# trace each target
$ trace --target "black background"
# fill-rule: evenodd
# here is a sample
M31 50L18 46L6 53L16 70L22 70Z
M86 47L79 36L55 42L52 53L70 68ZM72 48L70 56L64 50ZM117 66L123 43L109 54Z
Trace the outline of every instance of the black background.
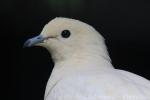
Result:
M149 61L150 51L150 4L149 0L8 0L4 1L1 1L1 24L2 28L1 35L1 46L2 48L4 43L4 48L11 52L5 60L11 59L11 64L10 68L5 65L6 69L11 69L11 88L9 88L7 92L9 97L11 93L11 99L20 100L43 100L46 83L49 77L54 64L51 59L50 54L44 48L40 47L22 48L23 44L25 40L36 35L40 34L41 31L44 25L52 19L58 16L67 17L77 19L86 22L94 27L105 37L108 48L113 65L117 68L127 70L133 72L142 76L150 80L150 65ZM10 80L9 85L10 87Z

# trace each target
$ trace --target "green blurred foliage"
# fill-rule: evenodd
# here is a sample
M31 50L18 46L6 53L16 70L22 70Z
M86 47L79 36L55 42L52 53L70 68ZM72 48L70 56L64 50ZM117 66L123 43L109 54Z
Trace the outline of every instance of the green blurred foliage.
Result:
M70 15L76 14L80 12L81 12L84 7L83 3L84 5L84 0L49 0L50 7L53 12L59 14L72 14Z

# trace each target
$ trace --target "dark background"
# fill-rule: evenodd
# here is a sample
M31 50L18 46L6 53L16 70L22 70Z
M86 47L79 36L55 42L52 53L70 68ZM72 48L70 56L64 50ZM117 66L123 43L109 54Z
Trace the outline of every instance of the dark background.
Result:
M11 66L6 66L5 65L6 69L11 69L11 75L9 76L9 80L11 76L11 88L8 89L8 98L11 93L11 99L18 100L43 100L46 83L50 75L53 65L50 55L44 48L40 47L22 48L23 44L25 40L36 35L40 33L44 25L52 19L58 16L67 17L77 19L86 22L94 27L105 37L108 48L113 65L117 68L127 70L133 72L142 76L150 80L150 65L149 61L150 51L150 4L149 0L6 0L1 2L1 24L2 28L1 35L1 39L2 41L1 46L8 50L12 54L8 54L8 57L6 57L6 60L11 59ZM9 85L10 87L10 80Z

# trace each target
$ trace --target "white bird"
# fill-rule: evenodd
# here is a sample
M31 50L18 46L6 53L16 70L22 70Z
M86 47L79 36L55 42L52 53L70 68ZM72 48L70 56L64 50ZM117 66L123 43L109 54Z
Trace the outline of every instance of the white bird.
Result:
M74 19L64 18L58 17L49 22L43 29L40 35L31 39L27 40L24 46L29 47L35 45L42 46L46 48L51 53L53 60L55 64L53 70L46 87L45 96L44 100L150 100L150 81L142 77L132 73L123 70L115 69L111 63L111 59L110 58L105 44L104 39L93 27L83 22Z

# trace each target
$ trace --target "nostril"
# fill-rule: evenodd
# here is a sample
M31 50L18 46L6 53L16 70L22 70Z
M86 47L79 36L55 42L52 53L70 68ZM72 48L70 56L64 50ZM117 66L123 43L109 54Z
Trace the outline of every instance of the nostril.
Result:
M39 39L41 39L41 37L36 38Z

